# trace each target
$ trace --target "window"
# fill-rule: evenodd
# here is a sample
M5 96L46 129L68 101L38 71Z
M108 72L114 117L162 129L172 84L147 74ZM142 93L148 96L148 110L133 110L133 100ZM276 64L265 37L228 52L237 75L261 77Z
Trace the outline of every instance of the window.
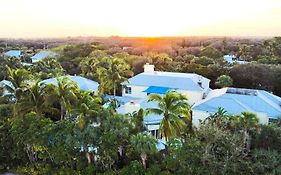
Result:
M132 91L131 87L125 87L125 94L131 94L132 92Z

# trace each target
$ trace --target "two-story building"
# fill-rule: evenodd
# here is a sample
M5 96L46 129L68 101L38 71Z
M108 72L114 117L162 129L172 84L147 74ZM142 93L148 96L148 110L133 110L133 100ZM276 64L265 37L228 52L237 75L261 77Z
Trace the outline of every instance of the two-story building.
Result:
M147 98L149 94L153 93L158 94L165 94L169 90L175 90L180 93L187 96L190 104L191 105L205 98L209 91L209 84L210 80L200 75L193 73L184 73L168 72L154 71L154 65L146 64L144 67L144 72L137 75L133 77L122 83L123 88L122 95L123 96L131 97L136 98Z

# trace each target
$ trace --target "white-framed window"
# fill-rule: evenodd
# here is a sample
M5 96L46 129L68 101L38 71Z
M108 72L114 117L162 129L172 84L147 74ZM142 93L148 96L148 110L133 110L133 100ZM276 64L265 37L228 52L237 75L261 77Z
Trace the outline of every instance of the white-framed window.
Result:
M125 94L131 94L132 92L132 88L130 87L125 87Z

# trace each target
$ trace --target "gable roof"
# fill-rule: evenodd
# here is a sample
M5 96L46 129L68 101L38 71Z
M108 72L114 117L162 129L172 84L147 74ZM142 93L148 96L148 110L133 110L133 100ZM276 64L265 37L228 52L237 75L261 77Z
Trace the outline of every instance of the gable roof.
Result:
M45 51L40 51L40 52L31 57L32 61L33 62L37 62L48 57L55 57L57 54L51 51L49 51L43 50Z
M246 111L251 112L255 112L266 113L269 118L277 119L277 118L281 117L281 98L266 91L262 90L251 89L233 88L223 88L221 89L213 90L207 97L206 99L199 102L195 104L192 108L194 110L199 110L214 113L218 110L219 107L223 108L230 114L239 114Z
M210 80L197 74L191 73L185 73L165 72L155 71L153 72L144 72L137 75L131 78L127 81L122 83L122 85L146 86L155 86L168 88L173 89L185 90L198 91L202 91L203 89L198 83L199 80L210 81Z
M19 50L10 50L4 53L7 57L8 56L13 57L20 58L21 54L21 51Z

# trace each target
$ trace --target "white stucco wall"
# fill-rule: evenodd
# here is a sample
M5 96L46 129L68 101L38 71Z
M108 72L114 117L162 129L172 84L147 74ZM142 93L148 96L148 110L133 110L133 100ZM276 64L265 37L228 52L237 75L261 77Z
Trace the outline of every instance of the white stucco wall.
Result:
M146 125L148 131L157 130L159 129L160 125Z
M145 90L149 87L145 86L133 86L129 85L126 87L131 87L131 92L133 93L129 94L126 94L125 92L125 88L123 88L122 92L122 96L127 96L139 98L145 98L147 97L147 93L143 92Z
M187 96L188 100L190 105L192 105L197 102L201 100L202 100L203 94L205 92L201 91L192 91L178 90L176 91L182 94ZM122 92L122 96L127 96L139 98L145 98L147 97L147 93L143 92L144 91L149 87L143 86L128 86L126 87L131 87L132 94L126 94L125 92L125 88L123 88Z
M193 110L192 113L192 122L194 126L198 127L200 123L200 120L203 121L208 117L210 116L210 113L205 111Z
M202 121L206 119L210 114L209 112L197 110L194 110L192 111L193 115L193 119L192 121L195 126L198 127L200 123L199 121L201 120ZM269 119L266 113L254 112L256 114L260 124L267 124L269 123Z
M256 112L255 115L256 113L258 120L259 118L259 123L262 124L268 124L269 123L269 119L267 114L266 113Z
M203 97L203 92L201 91L189 91L181 90L177 90L177 92L178 92L186 96L187 96L189 104L192 105L197 102L201 101Z

